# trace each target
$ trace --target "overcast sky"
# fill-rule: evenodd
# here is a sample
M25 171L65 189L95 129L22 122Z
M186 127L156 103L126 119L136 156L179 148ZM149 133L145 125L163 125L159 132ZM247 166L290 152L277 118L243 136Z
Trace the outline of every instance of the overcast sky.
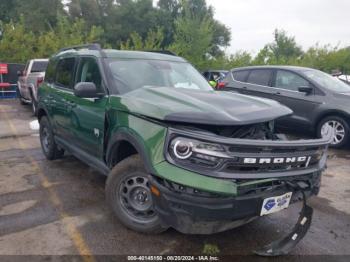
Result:
M231 53L240 50L246 50L255 53L267 43L273 41L273 32L275 28L283 29L287 31L289 35L295 36L297 42L305 49L313 45L318 41L321 45L328 44L346 46L350 45L350 0L207 0L207 3L213 6L215 10L215 18L221 21L231 29L232 35L231 47L226 50Z

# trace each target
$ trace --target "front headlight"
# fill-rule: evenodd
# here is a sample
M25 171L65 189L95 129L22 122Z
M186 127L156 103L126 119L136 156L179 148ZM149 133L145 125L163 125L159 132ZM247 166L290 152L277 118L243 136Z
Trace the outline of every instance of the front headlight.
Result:
M222 145L210 143L188 138L182 137L175 137L170 142L168 150L169 154L174 161L179 162L183 164L192 164L201 165L205 167L215 167L220 164L222 158L228 158L228 156L225 149Z

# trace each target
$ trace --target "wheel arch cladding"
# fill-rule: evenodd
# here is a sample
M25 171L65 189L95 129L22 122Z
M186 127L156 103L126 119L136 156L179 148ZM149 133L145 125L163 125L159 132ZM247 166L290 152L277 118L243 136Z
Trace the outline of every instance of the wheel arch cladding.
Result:
M149 145L145 138L139 135L132 129L123 127L118 129L118 132L111 136L107 147L106 156L106 160L108 167L112 168L118 163L124 159L134 154L139 154L141 158L148 173L155 173L153 166L156 161L157 163L157 150L150 150ZM160 148L163 149L163 147Z

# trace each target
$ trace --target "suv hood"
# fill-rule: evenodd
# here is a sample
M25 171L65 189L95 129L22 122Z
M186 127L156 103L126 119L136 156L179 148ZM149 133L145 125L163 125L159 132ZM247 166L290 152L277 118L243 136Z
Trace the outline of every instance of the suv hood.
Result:
M216 91L208 91L168 87L145 87L133 91L123 95L119 96L122 109L129 112L160 120L167 121L202 124L217 125L241 125L265 122L284 116L291 114L292 110L272 100L248 96L230 92Z

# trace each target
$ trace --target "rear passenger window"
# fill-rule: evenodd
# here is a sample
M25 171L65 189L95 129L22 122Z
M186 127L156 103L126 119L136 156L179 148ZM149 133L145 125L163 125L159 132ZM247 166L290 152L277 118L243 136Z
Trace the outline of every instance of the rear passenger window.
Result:
M264 86L268 86L269 84L272 72L272 70L268 70L264 69L266 70L252 70L249 75L247 82L252 84L256 84Z
M247 77L249 73L249 71L247 70L244 70L240 71L234 71L232 74L232 75L234 79L234 80L242 82L246 82Z
M276 87L294 91L298 91L299 86L300 87L307 87L309 86L309 82L303 78L296 74L291 72L282 70L278 70L276 74L275 88Z
M75 58L65 58L65 59L60 60L57 66L56 76L56 80L55 83L63 87L72 89L73 78L75 62Z

